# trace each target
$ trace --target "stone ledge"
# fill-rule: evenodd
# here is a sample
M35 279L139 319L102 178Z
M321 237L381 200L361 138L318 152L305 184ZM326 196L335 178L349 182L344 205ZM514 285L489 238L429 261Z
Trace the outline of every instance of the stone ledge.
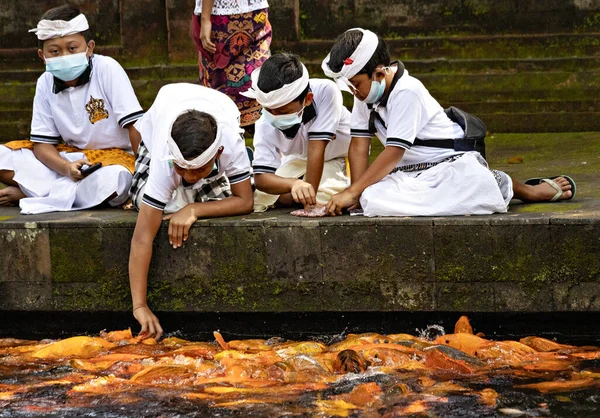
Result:
M166 221L154 245L154 258L150 269L149 302L153 308L163 311L217 312L421 311L519 312L597 311L600 298L600 214L592 200L584 211L427 218L387 218L343 217L312 219L296 218L281 210L239 217L201 220L192 228L188 242L180 249L174 250L168 246ZM19 215L16 208L0 209L0 240L3 250L0 260L0 310L79 311L127 311L130 307L127 267L130 243L136 219L136 212L112 209L30 216Z

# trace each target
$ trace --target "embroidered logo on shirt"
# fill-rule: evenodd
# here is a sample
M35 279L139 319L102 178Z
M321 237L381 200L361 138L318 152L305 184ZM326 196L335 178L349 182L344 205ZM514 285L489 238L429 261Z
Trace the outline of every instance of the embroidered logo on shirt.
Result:
M94 124L99 121L103 119L107 119L109 117L109 113L105 109L105 104L103 99L96 99L90 96L90 101L86 104L85 108L89 115L89 119L92 124Z

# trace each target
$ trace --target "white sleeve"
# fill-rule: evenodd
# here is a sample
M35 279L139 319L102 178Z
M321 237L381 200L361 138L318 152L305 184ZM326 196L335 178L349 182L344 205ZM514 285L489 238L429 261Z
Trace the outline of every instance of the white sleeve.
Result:
M255 135L253 141L254 150L253 171L255 174L270 173L274 173L281 166L281 156L273 141L276 137L277 133L273 127L261 118L256 122Z
M61 136L55 124L48 99L48 94L55 94L51 92L47 82L47 75L43 74L37 81L33 105L31 128L30 138L32 142L45 143L54 145L60 143Z
M360 137L371 138L372 136L369 130L369 123L370 111L367 106L364 102L360 101L355 98L352 110L351 117L351 137Z
M342 115L343 103L342 93L333 82L329 81L325 84L325 88L320 93L319 103L317 107L317 115L308 132L308 140L332 140L338 127Z
M169 161L161 161L161 154L155 153L159 155L151 156L148 180L144 189L144 193L142 197L142 202L149 206L162 211L171 200L173 192L179 185L177 175L169 165Z
M241 135L226 127L221 134L227 136L223 141L229 149L224 151L220 157L220 161L230 184L235 184L251 178L251 172L250 163L244 141Z
M421 102L417 94L409 90L402 90L392 99L388 105L388 109L389 117L387 131L386 146L393 146L410 149L417 135L427 123L428 121L424 119L425 113Z
M109 101L120 127L124 128L129 124L141 118L144 113L135 94L130 81L125 71L117 61L109 57L103 57L104 59L99 70L99 75L103 85L102 87Z

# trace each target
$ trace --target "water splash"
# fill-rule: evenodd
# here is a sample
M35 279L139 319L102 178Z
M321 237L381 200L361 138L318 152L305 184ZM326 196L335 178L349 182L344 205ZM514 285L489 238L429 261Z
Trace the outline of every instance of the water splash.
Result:
M435 324L433 325L429 325L424 329L416 329L418 337L426 339L430 341L434 340L440 336L446 335L445 329L440 325Z

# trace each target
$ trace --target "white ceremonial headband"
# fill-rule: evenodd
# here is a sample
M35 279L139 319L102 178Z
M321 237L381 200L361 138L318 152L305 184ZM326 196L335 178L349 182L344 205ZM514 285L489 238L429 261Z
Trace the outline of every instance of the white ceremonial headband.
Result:
M167 137L167 144L170 154L163 157L162 161L174 161L180 168L188 170L192 170L200 168L210 162L217 153L219 148L221 145L221 137L222 129L221 124L217 122L217 130L215 140L203 153L191 160L186 160L181 153L181 152L171 135L173 125L178 117L190 110L196 110L194 109L187 109L178 112L169 125L169 129Z
M42 20L38 23L37 27L28 31L36 34L38 39L43 41L48 39L62 37L82 32L89 29L89 25L87 19L83 14L80 14L69 21L59 20Z
M321 66L326 76L337 81L340 80L346 83L363 69L375 52L378 46L379 41L377 36L374 32L360 28L354 28L347 31L357 30L362 32L363 36L358 46L351 56L345 59L342 67L339 72L333 72L329 67L328 63L330 59L330 54L324 59ZM347 88L345 83L343 87Z
M262 92L258 86L258 82L260 73L260 67L254 70L251 75L252 85L248 91L240 93L246 97L256 99L260 105L267 108L274 109L281 107L293 101L305 90L309 83L309 74L304 64L301 64L303 72L300 78L289 84L285 84L280 88L266 93Z

